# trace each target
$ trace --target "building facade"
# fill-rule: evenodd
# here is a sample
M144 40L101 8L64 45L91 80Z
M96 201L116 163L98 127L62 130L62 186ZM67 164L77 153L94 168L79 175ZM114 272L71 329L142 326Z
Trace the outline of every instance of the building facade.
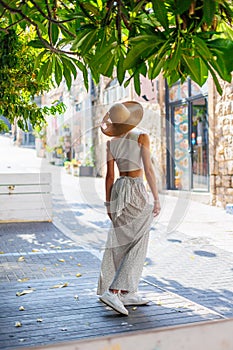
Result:
M153 81L141 77L141 96L136 95L132 82L125 88L118 83L117 79L101 78L100 82L96 87L90 77L90 88L88 93L80 75L68 93L64 86L49 93L44 99L44 104L49 103L56 99L62 100L67 106L67 110L65 114L56 118L52 117L48 118L47 139L47 146L53 146L62 142L66 157L70 159L74 158L83 163L88 162L95 166L97 176L104 176L106 171L106 143L108 139L100 130L100 124L104 116L113 103L135 100L141 103L144 109L144 118L138 127L150 134L151 144L151 154L160 190L169 191L175 195L182 191L187 191L193 194L204 194L209 204L225 207L229 203L233 203L233 84L222 83L223 91L222 97L217 93L211 77L202 88L188 78L182 85L178 82L171 87L167 86L165 81L161 76Z

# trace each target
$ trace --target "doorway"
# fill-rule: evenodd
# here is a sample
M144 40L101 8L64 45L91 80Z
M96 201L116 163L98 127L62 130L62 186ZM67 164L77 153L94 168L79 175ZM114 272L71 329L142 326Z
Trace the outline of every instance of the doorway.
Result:
M208 136L207 96L202 95L196 86L195 94L192 81L188 80L182 90L181 86L177 85L167 90L167 167L167 188L175 190L198 191L209 191Z
M191 184L191 189L198 191L208 191L208 172L209 174L208 165L208 131L207 108L207 103L205 98L201 98L191 102L191 138L190 147L192 171Z

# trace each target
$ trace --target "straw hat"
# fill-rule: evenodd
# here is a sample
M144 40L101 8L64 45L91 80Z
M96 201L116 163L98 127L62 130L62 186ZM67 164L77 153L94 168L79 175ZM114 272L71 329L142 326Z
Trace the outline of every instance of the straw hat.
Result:
M143 114L143 108L140 103L132 101L129 101L121 103L115 103L109 110L104 117L101 124L101 130L105 135L110 136L119 136L129 131L138 125L142 118Z

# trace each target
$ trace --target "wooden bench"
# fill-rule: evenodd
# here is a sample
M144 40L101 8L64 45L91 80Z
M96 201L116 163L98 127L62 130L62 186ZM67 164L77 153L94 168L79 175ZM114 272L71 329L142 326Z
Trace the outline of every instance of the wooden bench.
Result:
M51 173L2 173L0 176L0 222L13 222L46 221L52 221L52 209L51 186Z

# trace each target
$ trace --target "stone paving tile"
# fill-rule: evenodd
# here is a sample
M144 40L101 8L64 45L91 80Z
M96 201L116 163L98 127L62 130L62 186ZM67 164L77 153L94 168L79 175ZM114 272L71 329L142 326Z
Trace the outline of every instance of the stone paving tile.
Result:
M19 283L15 282L5 283L0 291L0 300L2 304L0 318L0 348L5 350L13 348L48 344L71 340L95 337L112 334L130 332L146 329L212 320L221 319L219 315L199 305L179 296L143 282L140 283L140 292L151 300L150 305L142 307L129 307L129 317L121 316L101 303L96 296L96 279L97 275L93 272L78 279L71 277L62 280L55 278ZM32 293L17 297L16 292L29 289L29 287L34 289ZM67 288L52 288L62 282L68 282ZM16 321L21 322L22 327L15 327ZM19 306L24 306L24 311L19 311Z
M77 244L70 239L66 236L60 231L51 223L47 222L35 222L31 223L14 223L0 224L0 253L13 253L32 252L33 249L48 251L64 249L73 249L75 246L77 249Z
M9 281L15 281L23 278L36 279L53 277L74 276L79 273L83 275L88 274L93 271L99 271L100 267L100 260L90 253L79 249L75 250L73 248L70 252L66 250L64 251L52 252L44 254L43 252L38 252L31 254L8 256L0 255L0 261L1 269L0 282ZM24 261L19 261L22 257Z
M228 317L233 317L233 253L224 250L207 243L205 239L190 239L184 233L176 232L171 235L162 237L161 235L150 237L150 242L148 256L143 272L143 277L147 280L156 285L190 299L214 310Z

